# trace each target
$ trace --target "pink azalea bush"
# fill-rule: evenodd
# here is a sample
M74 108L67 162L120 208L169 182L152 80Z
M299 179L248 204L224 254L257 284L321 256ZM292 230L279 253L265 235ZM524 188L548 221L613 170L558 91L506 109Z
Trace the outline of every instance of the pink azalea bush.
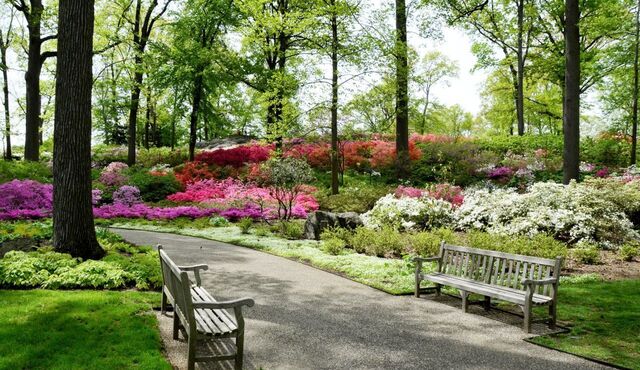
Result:
M94 217L106 219L117 218L144 218L152 220L155 219L174 219L180 217L198 218L211 216L219 213L220 211L214 208L201 208L193 206L167 207L151 207L143 203L128 205L120 203L113 203L115 204L104 205L100 207L94 208Z
M432 187L429 191L429 196L435 199L439 199L444 200L452 204L453 206L458 207L463 204L464 198L463 191L461 187L448 184L438 184Z
M425 192L425 190L417 188L411 187L406 187L401 185L395 190L394 194L396 198L408 197L415 198L420 198Z
M136 204L142 203L140 191L137 187L133 186L125 185L116 190L113 194L113 204L120 204L126 206L132 206Z
M52 184L44 184L31 180L14 180L0 185L0 220L13 219L37 218L48 217L51 213L52 208L53 188Z
M270 157L272 149L271 146L256 144L251 144L228 149L220 149L209 151L205 151L198 154L195 159L197 161L206 163L210 165L214 164L221 167L228 166L236 168L242 167L248 163L258 163L266 161Z
M247 207L257 207L262 209L262 215L266 218L271 218L275 217L276 200L269 189L260 187L253 184L246 184L232 178L228 178L224 180L204 180L188 185L186 190L169 196L167 199L173 202L180 203L197 203L224 208L232 209L234 205L242 204L242 209L247 210ZM319 206L318 202L312 194L316 189L308 185L301 188L301 193L297 195L293 205L292 213L295 217L304 218L308 212L317 210ZM226 217L223 212L222 216Z
M124 185L127 183L128 179L126 175L122 172L127 169L128 165L124 163L120 162L111 162L108 166L104 168L98 180L101 183L107 186L114 187L119 187Z

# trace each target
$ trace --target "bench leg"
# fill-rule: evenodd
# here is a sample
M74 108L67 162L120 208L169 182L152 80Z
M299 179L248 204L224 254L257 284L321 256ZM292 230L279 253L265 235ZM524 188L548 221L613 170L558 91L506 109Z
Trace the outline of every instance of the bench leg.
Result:
M175 309L173 312L173 338L174 340L178 340L179 338L179 327L180 323L179 322L179 318Z
M195 368L196 343L196 340L195 335L189 335L188 340L188 370L194 370Z
M524 308L523 307L524 317L523 330L527 333L531 333L531 321L532 309L531 305L527 302L526 301Z
M435 284L435 296L438 297L441 295L441 285L439 284Z
M484 299L484 303L483 305L485 310L488 311L490 310L491 306L491 297L487 296L485 296Z
M419 261L416 263L415 280L415 290L414 294L416 298L420 298L420 287L422 279L422 273L421 275L422 269L422 263L423 262Z
M167 301L167 297L164 291L164 287L163 289L161 299L161 314L163 314L164 315L166 311Z
M551 329L555 329L556 327L557 314L557 310L555 302L551 302L550 306L549 307L549 315L550 317L549 326Z
M236 354L234 370L241 370L243 367L243 360L244 338L244 331L242 330L243 331L238 331L236 338Z
M462 298L462 308L463 312L467 313L468 311L468 297L469 293L465 291L460 291Z

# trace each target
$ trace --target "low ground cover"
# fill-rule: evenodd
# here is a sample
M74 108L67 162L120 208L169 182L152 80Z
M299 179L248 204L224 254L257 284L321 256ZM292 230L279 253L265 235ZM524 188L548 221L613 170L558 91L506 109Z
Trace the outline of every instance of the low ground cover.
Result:
M150 313L151 307L160 301L159 293L140 292L68 291L34 290L22 291L0 290L0 368L11 369L172 369L162 353L156 317Z

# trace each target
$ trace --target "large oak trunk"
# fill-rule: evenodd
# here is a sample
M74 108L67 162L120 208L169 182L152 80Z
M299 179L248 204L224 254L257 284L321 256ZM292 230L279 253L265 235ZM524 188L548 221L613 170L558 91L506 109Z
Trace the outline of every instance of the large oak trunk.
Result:
M25 140L24 159L31 161L39 161L40 127L41 102L40 85L40 78L43 61L41 54L42 39L41 38L41 23L43 8L42 1L31 1L30 15L27 17L29 38L28 45L28 57L27 70L25 74L26 90Z
M563 124L564 136L563 181L566 185L573 179L577 180L579 176L579 143L580 133L579 129L580 119L580 42L579 21L580 13L578 0L566 0L565 7L566 16L565 39L565 84Z
M93 29L94 21L94 0L59 0L58 60L56 74L55 120L54 133L54 162L53 167L54 189L53 199L54 247L57 251L68 253L75 257L98 259L104 255L104 251L97 242L93 220L91 190L91 110Z

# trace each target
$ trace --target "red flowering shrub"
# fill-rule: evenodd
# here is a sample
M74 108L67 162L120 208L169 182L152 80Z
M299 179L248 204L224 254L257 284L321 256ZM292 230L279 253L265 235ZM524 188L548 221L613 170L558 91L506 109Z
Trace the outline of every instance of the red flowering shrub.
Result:
M266 161L270 157L271 149L269 146L265 146L258 144L253 144L249 145L244 145L229 149L219 149L211 151L206 151L199 153L194 160L206 163L210 165L216 165L221 167L230 166L236 168L242 167L248 163L258 163Z
M176 178L181 182L183 186L202 180L210 179L214 179L218 177L218 175L215 171L211 171L208 165L202 162L195 161L185 163L182 167L176 168L175 173Z
M330 144L326 143L315 143L311 144L298 144L285 151L283 157L301 158L306 160L311 167L316 168L326 169L330 168Z

